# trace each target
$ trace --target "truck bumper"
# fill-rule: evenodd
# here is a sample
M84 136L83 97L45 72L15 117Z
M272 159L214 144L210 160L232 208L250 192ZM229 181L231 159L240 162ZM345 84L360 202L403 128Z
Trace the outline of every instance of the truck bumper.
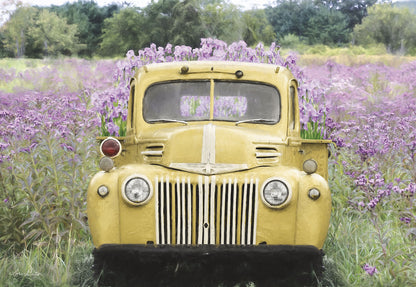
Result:
M323 270L322 251L313 246L271 245L242 246L226 245L217 246L213 245L194 246L180 245L173 246L169 245L156 246L152 245L104 245L94 251L94 268L96 273L106 285L116 286L233 286L238 283L253 282L258 286L313 286Z

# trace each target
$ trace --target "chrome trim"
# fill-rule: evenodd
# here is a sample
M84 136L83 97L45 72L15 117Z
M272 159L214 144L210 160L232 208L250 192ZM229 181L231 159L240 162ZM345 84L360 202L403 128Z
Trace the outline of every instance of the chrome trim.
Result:
M204 175L214 175L232 172L236 171L240 171L249 169L248 164L226 164L216 163L212 164L208 163L172 163L168 166L171 168Z
M282 155L281 153L275 152L255 152L255 156L258 157L262 158L263 157L281 157Z
M211 124L209 124L204 126L203 131L203 139L202 146L201 159L201 163L206 163L208 169L211 164L215 164L215 156L216 152L215 147L215 126ZM210 172L207 168L207 173L210 174Z
M163 150L159 151L142 151L141 154L147 156L163 156Z
M160 223L159 220L159 218L163 212L159 213L159 205L158 207L159 200L158 202L159 194L159 190L158 183L159 181L157 176L156 175L155 182L155 196L156 200L155 209L156 221L155 219L156 227L156 244L161 244L160 239L160 233L162 228L161 228L160 224L164 222L163 221L162 219Z

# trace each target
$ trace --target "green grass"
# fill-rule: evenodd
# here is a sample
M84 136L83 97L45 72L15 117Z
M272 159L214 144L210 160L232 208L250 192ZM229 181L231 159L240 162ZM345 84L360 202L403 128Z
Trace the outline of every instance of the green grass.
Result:
M3 69L14 69L18 72L24 71L25 70L29 68L33 68L40 67L44 66L46 61L45 60L35 59L28 59L22 58L18 59L12 58L0 58L0 67Z
M344 174L341 163L329 163L329 181L332 194L332 201L333 205L330 226L327 239L324 246L328 265L335 268L335 272L327 272L327 282L338 282L334 285L330 284L325 286L416 286L416 261L414 241L416 237L409 236L400 224L398 217L391 205L395 203L392 199L375 213L362 213L349 206L349 200L355 196L350 179ZM378 273L372 276L366 274L362 268L366 263L377 267Z
M91 286L97 285L93 278L92 265L93 261L92 254L92 245L89 241L83 243L77 243L65 250L49 250L49 248L44 246L39 246L30 250L25 250L17 254L0 254L1 258L0 265L0 286L8 287L23 286Z
M364 47L360 46L340 47L331 47L323 45L316 45L312 46L305 45L301 46L295 46L291 48L285 48L281 49L281 54L286 56L290 53L294 52L299 55L299 62L300 66L317 65L324 65L329 60L340 64L352 66L370 63L381 63L393 67L397 67L406 62L415 61L416 59L416 55L405 55L407 56L390 54L386 53L386 49L382 46Z

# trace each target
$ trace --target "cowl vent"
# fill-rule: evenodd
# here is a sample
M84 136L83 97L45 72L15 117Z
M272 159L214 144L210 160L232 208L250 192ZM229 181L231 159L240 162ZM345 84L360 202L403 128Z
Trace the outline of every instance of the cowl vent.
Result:
M279 160L281 156L281 154L276 147L268 146L257 146L255 150L255 155L257 160L259 164L271 164L279 162Z
M164 145L162 144L151 144L147 146L146 146L145 150L140 153L144 156L144 158L145 160L150 161L158 161L162 159L164 151Z

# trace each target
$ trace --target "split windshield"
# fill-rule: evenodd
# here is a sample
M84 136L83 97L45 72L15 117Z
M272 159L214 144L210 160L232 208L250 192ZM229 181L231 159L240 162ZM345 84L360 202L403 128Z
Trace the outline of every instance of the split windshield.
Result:
M211 120L220 121L232 121L237 123L248 122L274 124L278 122L280 118L280 96L278 90L274 87L264 84L255 82L227 81L189 81L167 82L155 84L149 87L145 93L143 104L143 115L146 122L182 122ZM213 99L211 102L211 89L213 86Z

